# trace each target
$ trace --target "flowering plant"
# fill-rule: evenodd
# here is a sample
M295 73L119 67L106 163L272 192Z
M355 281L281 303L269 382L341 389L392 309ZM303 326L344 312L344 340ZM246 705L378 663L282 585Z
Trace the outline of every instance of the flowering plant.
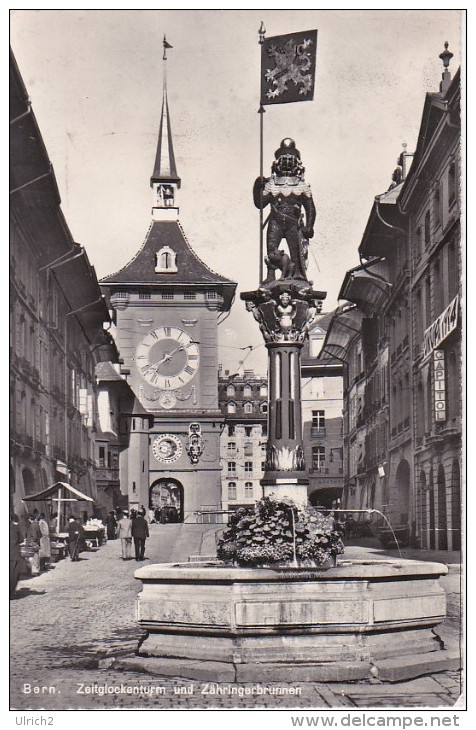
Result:
M267 564L289 564L296 558L301 565L320 566L330 558L345 551L339 532L334 527L333 517L324 515L311 507L299 508L289 499L278 500L271 497L264 497L252 506L238 509L230 518L227 526L217 544L217 556L224 561L232 561L242 566L261 566Z

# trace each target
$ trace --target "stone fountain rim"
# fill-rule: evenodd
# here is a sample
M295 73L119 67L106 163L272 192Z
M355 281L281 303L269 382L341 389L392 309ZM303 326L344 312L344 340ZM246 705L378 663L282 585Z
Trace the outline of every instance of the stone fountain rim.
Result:
M324 569L308 567L279 566L272 568L248 568L220 565L210 561L188 563L160 563L144 566L135 571L134 578L143 581L180 581L229 582L282 581L287 582L303 580L340 581L345 580L364 581L374 579L396 578L409 579L413 576L439 577L448 573L448 567L441 563L396 558L391 560L342 560L337 566Z

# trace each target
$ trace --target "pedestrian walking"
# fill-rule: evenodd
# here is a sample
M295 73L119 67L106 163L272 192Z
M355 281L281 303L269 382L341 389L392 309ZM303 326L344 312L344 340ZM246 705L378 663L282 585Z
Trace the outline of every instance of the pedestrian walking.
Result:
M84 528L74 516L69 516L68 533L68 548L71 561L79 561L79 553L84 537Z
M40 560L39 556L41 532L38 522L35 516L33 514L28 516L28 525L26 535L27 558L30 565L32 575L38 575L40 572Z
M128 512L124 511L122 516L117 525L117 537L121 539L122 559L127 560L131 559L132 538L131 531L131 520L129 519Z
M151 524L155 523L155 514L153 509L149 509L148 512L148 518L149 524Z
M117 528L117 522L116 517L114 511L110 511L106 519L106 532L108 540L112 540L116 539L117 535L116 536Z
M41 513L38 522L41 534L40 541L39 557L40 563L40 569L44 569L51 558L50 529L44 513Z
M146 538L149 538L149 529L147 521L145 518L145 513L141 511L132 522L131 533L134 541L135 553L135 557L136 561L140 561L144 560L145 546Z
M10 569L9 578L9 589L10 599L14 598L16 588L21 572L21 554L20 545L23 539L23 538L19 524L19 520L17 514L12 514L10 518L10 541L9 564Z

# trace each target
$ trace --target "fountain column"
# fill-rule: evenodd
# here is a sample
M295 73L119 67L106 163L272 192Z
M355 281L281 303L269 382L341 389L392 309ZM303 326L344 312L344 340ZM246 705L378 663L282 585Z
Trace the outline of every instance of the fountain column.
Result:
M255 291L242 293L241 297L258 322L268 350L268 438L266 450L265 472L261 481L264 497L273 494L276 498L290 497L296 504L306 505L308 501L306 471L302 435L301 387L300 371L301 351L308 334L309 327L316 314L321 308L325 293L313 290L307 281L289 278L266 283Z

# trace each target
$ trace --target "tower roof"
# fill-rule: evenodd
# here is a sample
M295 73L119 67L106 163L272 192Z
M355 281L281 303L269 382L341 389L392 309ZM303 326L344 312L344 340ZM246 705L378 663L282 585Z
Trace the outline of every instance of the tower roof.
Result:
M236 283L214 272L195 254L186 238L179 221L153 221L142 246L135 256L120 270L103 278L100 283L109 287L114 285L153 286L161 287L170 286L182 286L186 285L216 287L218 284L226 305L225 309L229 307L236 287ZM176 256L175 261L177 271L173 273L167 272L156 272L156 254L165 247L171 249Z
M181 181L177 171L173 146L170 118L167 95L166 70L165 71L166 58L164 58L164 76L163 97L157 149L153 173L150 180L151 188L155 182L171 182L176 183L179 189Z

